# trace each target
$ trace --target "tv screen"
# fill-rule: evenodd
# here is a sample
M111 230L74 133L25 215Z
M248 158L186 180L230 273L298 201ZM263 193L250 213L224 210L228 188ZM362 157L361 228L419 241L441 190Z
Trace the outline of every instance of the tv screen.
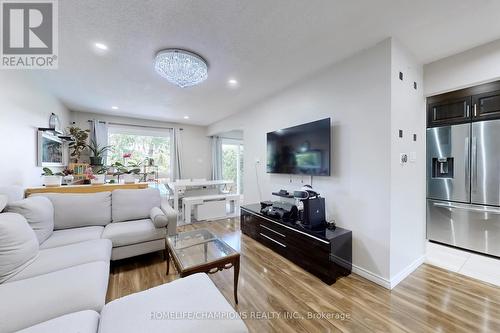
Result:
M296 126L267 133L267 173L290 174L298 174L322 176L330 176L330 138L331 134L330 127L330 118L324 119Z

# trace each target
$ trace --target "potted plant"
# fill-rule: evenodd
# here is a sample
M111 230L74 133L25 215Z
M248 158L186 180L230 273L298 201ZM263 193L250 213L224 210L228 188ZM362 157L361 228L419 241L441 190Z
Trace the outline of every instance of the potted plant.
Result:
M136 177L140 172L140 163L134 162L128 162L127 166L126 166L122 163L117 161L111 165L117 170L114 174L116 176L122 176L124 181L124 183L128 184L131 183L135 183Z
M42 175L42 180L43 184L47 187L56 187L61 186L62 180L62 173L58 173L54 174L51 169L45 167L44 166Z
M93 171L91 167L87 167L84 172L85 177L86 179L85 184L92 184L92 181L97 178L93 175Z
M75 171L67 168L62 171L63 179L66 185L67 184L71 184L74 180L74 175L73 177L74 172Z
M105 184L106 180L106 174L108 169L105 167L103 167L99 169L94 175L95 178L90 182L93 184Z
M70 155L77 164L80 159L81 154L87 146L87 141L90 130L83 130L76 126L72 126L67 128L70 135L73 139L69 144L69 148L72 150Z
M90 164L95 166L99 166L103 164L103 161L104 153L112 149L112 147L110 146L99 146L95 140L91 140L89 144L87 146L91 153L90 160Z

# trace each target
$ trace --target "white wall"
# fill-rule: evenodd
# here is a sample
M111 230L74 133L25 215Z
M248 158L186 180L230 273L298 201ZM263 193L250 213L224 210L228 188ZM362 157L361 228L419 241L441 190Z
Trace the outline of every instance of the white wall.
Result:
M424 88L425 96L435 95L444 92L455 90L474 85L488 82L500 79L500 40L495 41L443 59L431 63L424 66Z
M306 79L253 107L210 126L209 135L236 129L244 129L245 172L244 179L245 201L249 203L272 198L271 192L281 189L296 189L302 185L301 181L309 183L309 177L294 176L290 185L289 176L266 174L266 132L331 116L333 122L332 139L332 177L314 177L313 186L326 198L328 218L335 218L338 224L353 231L353 264L376 279L387 280L390 274L389 260L390 226L390 88L390 40L379 44Z
M426 194L425 181L425 100L423 94L423 68L399 41L392 39L391 58L391 190L390 267L391 287L398 283L423 262L425 251L425 200ZM400 153L409 154L413 152L416 156L416 160L403 165L400 162ZM403 72L403 80L399 80L399 72ZM399 137L399 129L403 130L403 138ZM417 141L413 141L413 134L417 134ZM417 89L412 85L417 82Z
M78 127L85 129L89 128L88 120L95 119L123 124L150 126L173 128L182 128L181 134L182 136L182 164L183 168L182 173L182 178L209 178L211 173L211 158L209 138L206 135L206 127L200 126L195 126L149 120L115 116L72 111L71 114L71 121L74 121Z
M420 264L425 252L425 158L424 154L425 112L422 84L422 66L416 62L400 43L388 39L376 45L330 67L235 115L209 126L209 134L239 129L244 131L245 160L245 201L249 203L272 199L271 192L282 188L292 190L310 181L309 177L293 176L290 184L290 176L267 174L265 169L266 159L266 132L327 117L333 118L332 161L332 177L314 177L313 185L327 200L327 218L336 218L337 224L353 231L353 271L390 289ZM403 167L399 163L400 152L416 152L416 161ZM398 75L399 71L405 72L405 81L399 82ZM403 129L405 134L403 140L398 138L398 129ZM417 134L417 143L412 141L412 133ZM417 81L418 90L413 90L413 81Z
M215 133L219 136L226 139L243 140L243 131L241 130L234 130L230 131L221 133Z
M2 70L0 76L0 186L7 185L17 185L25 187L41 185L41 168L36 167L37 159L37 127L49 127L49 117L52 112L58 115L64 128L69 124L69 111L55 98L31 81L32 72L17 70Z

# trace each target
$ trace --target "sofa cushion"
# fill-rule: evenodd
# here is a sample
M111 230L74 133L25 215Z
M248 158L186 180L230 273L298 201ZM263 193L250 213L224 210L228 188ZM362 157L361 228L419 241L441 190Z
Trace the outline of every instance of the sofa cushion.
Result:
M6 195L8 198L7 202L9 203L21 200L24 198L24 190L22 187L18 186L0 186L0 194Z
M7 212L17 213L23 216L34 231L40 244L46 240L52 233L54 228L54 210L51 201L45 197L31 197L8 204L6 208Z
M109 275L109 262L99 261L80 265L27 279L6 283L0 285L0 313L3 318L8 318L8 320L0 320L0 332L10 332L26 328L63 315L84 310L92 310L100 312L104 305Z
M150 219L138 220L125 222L108 224L104 229L102 236L102 238L110 239L113 243L113 247L124 246L149 241L165 238L166 232L165 228L156 228Z
M40 249L45 249L57 247L96 239L100 239L104 229L104 227L100 226L93 226L89 227L85 227L79 228L58 230L54 231L50 237L44 242L40 245Z
M153 207L150 212L150 218L157 229L158 228L164 228L168 223L168 219L163 210L158 207Z
M1 194L0 195L0 214L3 211L7 204L8 200L8 199L7 195Z
M7 201L9 200L9 196L8 198L5 194L0 194L0 213L2 212L5 207L6 205L7 207Z
M106 304L101 313L101 318L99 328L99 333L146 332L150 333L179 332L247 332L248 330L236 311L231 306L206 274L195 274L148 290L123 297ZM225 315L225 319L215 319L211 317L205 318L211 314ZM182 319L174 316L186 313L186 318ZM168 319L168 314L173 314L173 318Z
M55 333L96 333L98 328L99 320L99 315L97 312L90 310L81 311L61 316L19 331L17 333L48 333L46 332Z
M161 202L159 190L150 188L146 189L116 190L112 191L112 218L113 222L119 222L149 218L151 209L154 207L159 207Z
M0 216L0 284L19 272L31 263L37 256L39 249L39 244L35 234L28 224L25 218L18 214L12 213L2 213Z
M37 258L30 264L6 282L7 283L32 277L83 264L98 261L109 261L111 258L112 244L110 240L106 239L97 239L49 249L41 249Z
M32 196L44 196L48 198L52 201L54 208L54 230L90 226L103 226L111 222L111 192L98 192L100 193L83 194L51 193L35 194Z
M111 260L114 261L141 255L154 252L161 251L165 250L166 246L165 239L156 239L158 240L149 241L141 243L133 244L125 246L113 247L112 253Z

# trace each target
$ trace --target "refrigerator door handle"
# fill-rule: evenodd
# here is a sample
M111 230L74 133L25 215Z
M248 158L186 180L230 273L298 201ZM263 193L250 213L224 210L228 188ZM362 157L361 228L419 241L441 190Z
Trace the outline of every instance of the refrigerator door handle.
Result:
M472 153L471 164L472 178L471 176L472 190L474 192L476 192L477 188L477 141L476 137L472 137Z
M465 154L465 162L464 160L465 166L465 187L467 192L469 192L470 188L470 157L469 153L470 149L470 145L469 143L470 139L471 138L467 137L465 139L465 150L464 148Z
M490 207L481 208L477 207L472 207L469 205L463 205L455 203L446 203L434 202L433 205L437 207L447 208L460 209L461 209L474 212L483 213L497 214L500 215L500 209L498 209Z

